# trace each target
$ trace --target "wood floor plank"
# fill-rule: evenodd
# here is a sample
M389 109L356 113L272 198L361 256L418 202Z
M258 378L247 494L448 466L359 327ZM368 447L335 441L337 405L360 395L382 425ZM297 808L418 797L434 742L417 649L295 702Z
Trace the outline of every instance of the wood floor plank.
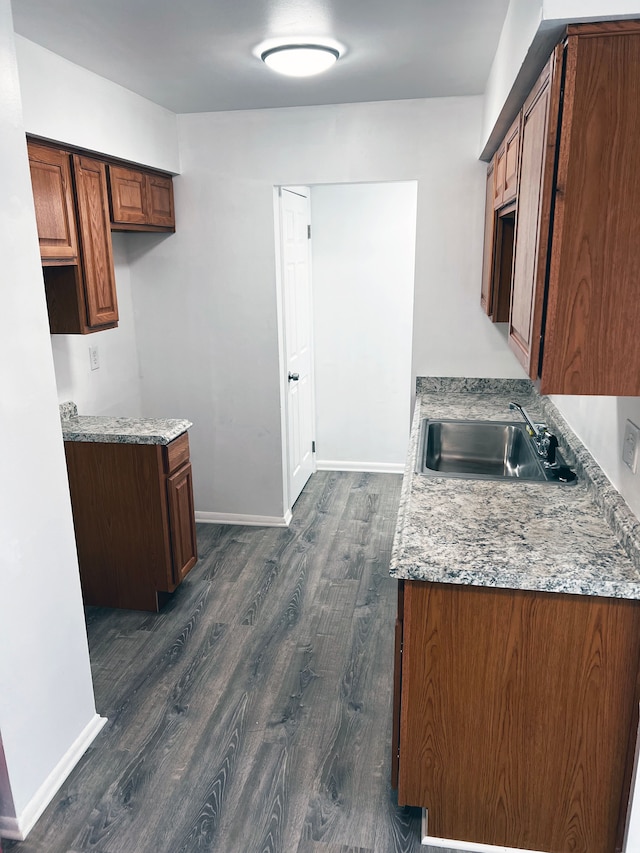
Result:
M87 624L98 711L109 716L108 724L70 776L25 842L3 842L5 853L325 853L412 853L419 850L420 811L399 809L389 783L393 638L396 586L387 573L402 479L397 475L319 472L312 477L296 503L290 528L252 528L198 524L199 562L158 615L88 607Z
M355 847L342 845L327 844L319 842L310 841L306 839L303 839L297 849L297 853L373 853L372 850L359 847Z

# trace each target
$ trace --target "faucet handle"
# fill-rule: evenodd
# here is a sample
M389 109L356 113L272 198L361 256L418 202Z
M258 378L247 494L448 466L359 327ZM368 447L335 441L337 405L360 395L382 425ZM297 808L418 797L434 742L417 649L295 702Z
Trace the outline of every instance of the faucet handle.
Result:
M546 454L545 465L552 466L556 464L556 450L558 446L558 440L556 436L546 430L545 434L546 438Z

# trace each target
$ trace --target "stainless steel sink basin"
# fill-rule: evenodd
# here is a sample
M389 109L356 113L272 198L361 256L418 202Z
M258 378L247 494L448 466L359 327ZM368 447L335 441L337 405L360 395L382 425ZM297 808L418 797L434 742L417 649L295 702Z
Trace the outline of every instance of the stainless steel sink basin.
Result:
M552 469L546 468L527 432L525 425L510 421L437 420L424 419L422 422L416 469L419 473L435 476L480 479L552 482L567 482L557 472L568 471L562 458L557 453L557 465Z

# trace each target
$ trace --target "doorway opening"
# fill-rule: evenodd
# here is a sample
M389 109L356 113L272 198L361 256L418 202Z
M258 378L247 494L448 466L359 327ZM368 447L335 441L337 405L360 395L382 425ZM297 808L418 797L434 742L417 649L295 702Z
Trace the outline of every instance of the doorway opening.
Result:
M311 469L402 473L408 444L412 393L412 345L417 205L417 181L310 185L307 189L310 202L307 241L309 264L307 313L298 311L305 298L291 298L292 260L287 258L288 248L283 237L287 224L282 206L283 190L300 191L299 187L278 188L277 249L279 275L284 494L286 507L291 509L297 495L290 482L298 437L288 408L292 398L288 350L290 341L310 340L310 397L307 401L312 449ZM302 316L308 327L301 329L290 318Z

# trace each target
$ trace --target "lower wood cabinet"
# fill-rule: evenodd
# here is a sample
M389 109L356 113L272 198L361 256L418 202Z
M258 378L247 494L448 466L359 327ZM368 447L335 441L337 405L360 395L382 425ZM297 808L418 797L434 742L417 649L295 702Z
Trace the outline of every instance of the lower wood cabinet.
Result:
M173 592L197 561L197 552L191 467L189 459L188 433L184 433L168 445L148 445L66 441L65 448L84 604L91 605L158 611L168 593Z
M640 603L625 600L408 581L401 582L396 640L393 782L397 782L399 803L428 809L428 834L438 838L559 853L613 853L621 843L627 809L638 722L638 666L640 651Z

